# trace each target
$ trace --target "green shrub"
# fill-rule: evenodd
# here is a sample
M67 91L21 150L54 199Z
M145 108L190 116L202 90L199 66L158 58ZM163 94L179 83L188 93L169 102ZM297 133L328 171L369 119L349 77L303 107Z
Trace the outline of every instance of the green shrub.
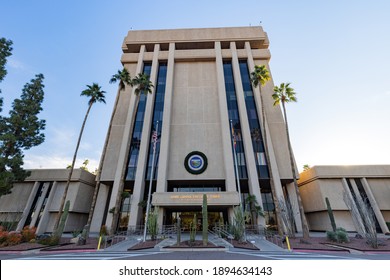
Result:
M350 242L350 240L348 234L345 229L341 228L337 228L336 231L328 231L326 232L327 236L327 238L331 241L339 243L346 243Z
M335 242L337 242L337 236L335 231L326 231L326 235L328 240Z
M60 240L56 238L58 237L52 236L47 236L43 238L38 241L39 244L52 246L57 245L58 245L59 241Z
M346 243L350 242L350 240L348 234L345 230L336 230L336 232L338 243Z
M386 224L389 230L390 230L390 222L386 222Z

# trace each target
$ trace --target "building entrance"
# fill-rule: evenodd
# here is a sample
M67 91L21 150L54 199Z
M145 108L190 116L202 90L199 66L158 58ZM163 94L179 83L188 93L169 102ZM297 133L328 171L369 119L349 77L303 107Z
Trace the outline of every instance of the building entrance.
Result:
M177 223L177 219L180 218L181 222L181 228L185 231L189 231L195 219L196 229L198 230L202 230L202 211L185 211L181 212L175 211L167 211L166 220L167 225L171 224L173 225ZM208 212L208 226L210 230L217 224L224 224L228 223L228 217L226 211L219 212Z

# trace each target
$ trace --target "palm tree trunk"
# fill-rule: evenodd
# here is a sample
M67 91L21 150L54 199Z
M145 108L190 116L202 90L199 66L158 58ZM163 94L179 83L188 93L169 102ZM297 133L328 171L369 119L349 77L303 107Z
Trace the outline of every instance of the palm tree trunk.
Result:
M285 103L282 99L282 104L283 112L285 120L286 131L288 144L288 147L290 159L291 168L293 177L294 187L296 194L299 209L302 226L303 233L303 237L304 239L309 238L309 230L307 221L305 215L301 198L297 182L296 175L295 165L293 157L291 143L289 133L287 117L285 105Z
M89 113L93 104L91 101L90 103L86 113L80 132L74 155L73 156L72 164L70 169L67 181L63 195L61 199L59 210L56 219L53 232L58 228L59 223L63 210L65 202L71 179L73 172L76 159L83 132Z
M116 99L115 102L113 111L111 117L108 130L103 149L96 176L96 183L93 196L88 218L87 223L85 226L86 232L86 237L88 237L89 236L90 228L95 208L98 194L100 188L101 176L102 169L103 165L103 163L106 153L111 133L112 126L114 117L115 116L119 101L121 89L121 87L119 86Z
M278 199L276 195L276 191L274 182L273 177L273 173L270 162L268 143L267 137L267 133L265 115L265 110L263 98L261 88L261 84L259 87L261 104L262 116L263 139L265 150L266 159L268 167L270 180L271 191L275 209L277 225L278 227L278 232L279 236L284 234L282 220L280 214L280 209L278 203Z

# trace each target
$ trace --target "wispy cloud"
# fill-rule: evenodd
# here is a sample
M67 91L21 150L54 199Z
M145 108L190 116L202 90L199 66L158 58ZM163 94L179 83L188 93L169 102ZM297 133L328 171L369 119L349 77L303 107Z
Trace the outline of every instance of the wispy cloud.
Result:
M18 60L12 57L10 57L7 62L7 66L12 67L10 68L21 70L25 70L27 68L25 64Z
M30 154L25 157L24 162L24 168L27 169L53 169L51 168L58 169L65 168L72 163L72 157L64 157L60 155L44 155ZM90 171L94 171L98 166L99 163L97 159L89 159L89 163L87 167ZM75 168L78 168L82 166L85 159L83 158L76 159Z

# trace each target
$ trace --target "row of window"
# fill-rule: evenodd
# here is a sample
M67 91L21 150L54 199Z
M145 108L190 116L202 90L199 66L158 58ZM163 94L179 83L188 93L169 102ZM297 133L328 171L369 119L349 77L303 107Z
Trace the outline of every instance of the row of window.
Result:
M126 180L135 180L136 173L139 154L140 145L141 141L143 125L145 112L147 98L147 94L140 93L139 100L137 108L136 113L135 121L131 141L128 162L128 167L126 176ZM143 73L144 73L150 76L151 70L151 63L145 63L144 66Z

